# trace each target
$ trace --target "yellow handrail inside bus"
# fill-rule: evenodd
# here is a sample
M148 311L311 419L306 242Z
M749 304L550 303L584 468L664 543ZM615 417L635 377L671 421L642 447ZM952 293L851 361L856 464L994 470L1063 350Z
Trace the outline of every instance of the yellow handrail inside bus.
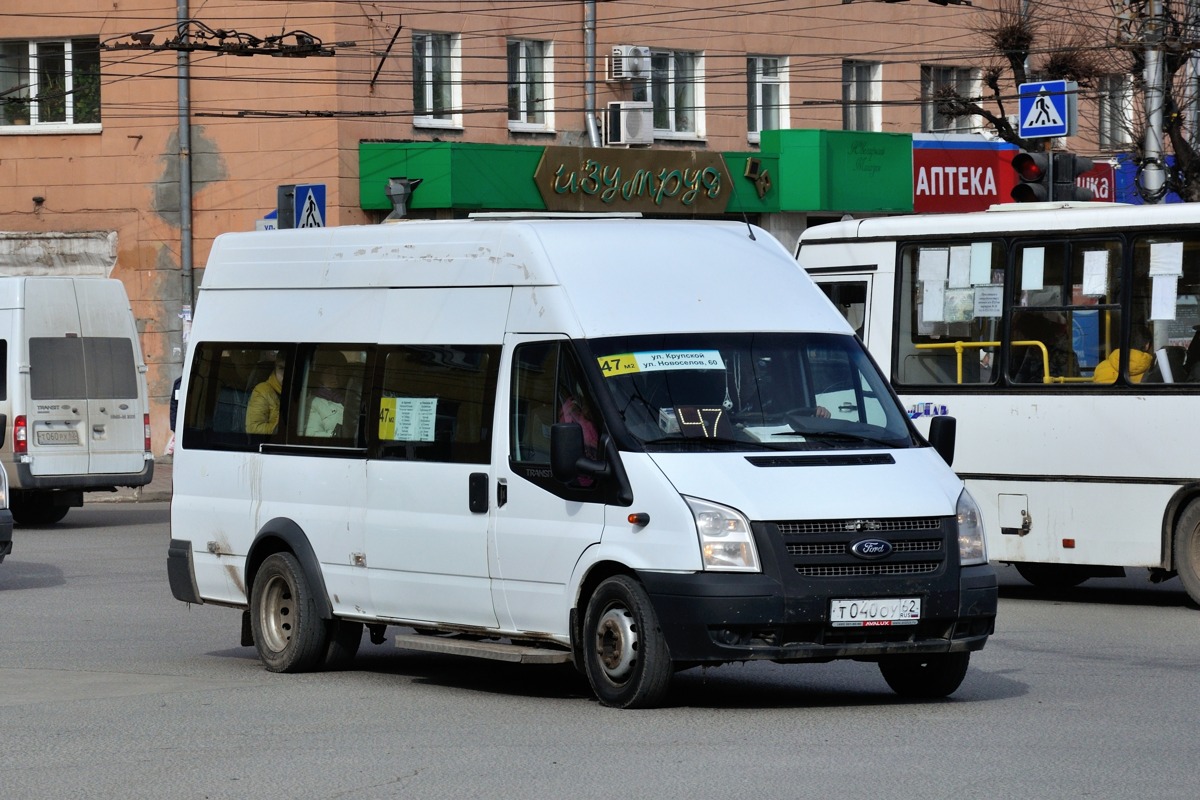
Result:
M957 341L955 342L919 344L914 347L919 350L931 350L954 349L956 356L956 364L957 384L961 385L963 381L963 354L967 348L976 349L986 347L999 347L1002 343L998 341L989 341L969 342ZM1043 384L1090 381L1090 378L1051 377L1049 373L1049 357L1047 347L1043 342L1036 340L1020 340L1009 343L1013 346L1036 346L1041 350L1043 365Z

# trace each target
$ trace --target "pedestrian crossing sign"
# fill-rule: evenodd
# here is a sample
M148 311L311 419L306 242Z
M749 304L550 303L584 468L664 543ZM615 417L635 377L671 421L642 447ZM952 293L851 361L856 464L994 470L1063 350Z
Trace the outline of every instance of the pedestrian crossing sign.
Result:
M1019 86L1019 135L1023 138L1058 137L1074 135L1076 128L1076 105L1077 83L1059 80L1023 84Z
M326 207L326 186L322 184L301 184L295 186L294 203L293 207L294 221L293 228L300 228L325 227Z

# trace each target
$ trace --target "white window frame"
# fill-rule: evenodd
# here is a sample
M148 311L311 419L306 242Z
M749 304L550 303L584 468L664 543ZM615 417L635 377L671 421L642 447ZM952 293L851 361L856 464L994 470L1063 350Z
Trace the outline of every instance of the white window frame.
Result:
M1133 107L1133 77L1127 74L1114 73L1100 76L1097 82L1097 138L1099 149L1108 151L1123 150L1133 142L1132 131Z
M95 41L98 48L99 40L94 37L80 36L62 39L16 39L0 41L6 50L25 50L23 64L18 64L16 70L25 69L25 75L14 75L4 62L8 59L0 60L0 70L6 70L0 77L0 132L11 134L52 133L95 133L101 130L101 122L75 122L76 89L75 84L74 53L75 43L83 41ZM44 102L37 99L44 89L41 85L43 77L39 62L42 59L61 58L63 62L63 79L62 98L63 120L41 120ZM18 124L10 121L7 105L2 98L27 97L27 123ZM61 53L49 53L50 48L62 47ZM97 111L100 111L99 85L97 87Z
M778 129L790 128L790 84L787 58L782 56L747 56L747 139L752 144L760 143L761 130ZM774 103L770 103L767 97L773 90L775 94ZM770 119L772 107L775 119Z
M412 36L413 56L413 127L448 129L462 129L461 60L461 38L456 34L427 31L414 31ZM419 90L416 84L418 49L425 65L433 65L437 57L435 43L445 44L447 50L441 72L447 85L443 87L435 78L436 69L424 68L424 81ZM448 106L440 115L434 112L434 97L440 90L446 90Z
M842 75L843 129L850 130L878 132L882 130L881 98L882 74L882 63L857 60L844 60L842 64Z
M633 100L649 100L653 102L654 135L656 139L669 139L694 141L703 139L705 134L704 106L705 102L704 79L704 58L702 52L674 50L651 50L651 78L633 91ZM677 75L679 59L690 59L692 75L690 82L681 86ZM686 90L690 87L691 91L690 104L679 104L678 99L679 89ZM684 112L688 106L694 111L690 117Z
M506 48L508 103L508 129L513 132L541 133L554 131L554 93L553 42L541 40L509 39ZM529 65L535 58L541 61L541 78L530 75ZM534 104L538 105L541 119L531 119L530 108ZM512 116L513 112L512 103L514 89L516 93L516 120ZM513 47L517 49L517 64L513 63ZM514 83L514 70L517 78Z
M979 130L980 126L974 115L964 117L950 118L940 114L937 109L936 92L943 85L953 85L959 94L964 97L975 97L979 95L982 77L979 69L967 67L938 65L921 65L921 92L922 110L921 131L928 133L970 133Z

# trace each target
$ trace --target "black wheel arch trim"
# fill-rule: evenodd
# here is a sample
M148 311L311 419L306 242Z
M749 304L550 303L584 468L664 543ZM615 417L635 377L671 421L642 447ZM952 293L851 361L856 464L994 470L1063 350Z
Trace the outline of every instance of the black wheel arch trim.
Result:
M247 554L245 570L245 584L248 602L252 592L253 583L259 568L265 559L276 552L289 551L296 557L310 582L321 619L333 619L333 612L320 565L308 537L296 522L290 519L277 517L270 520L260 528Z

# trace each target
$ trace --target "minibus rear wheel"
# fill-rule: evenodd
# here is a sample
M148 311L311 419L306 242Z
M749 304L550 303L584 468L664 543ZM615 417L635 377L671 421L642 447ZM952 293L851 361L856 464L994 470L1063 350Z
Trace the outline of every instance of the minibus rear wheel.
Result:
M267 669L274 672L300 672L312 670L324 661L329 645L329 625L319 615L309 581L297 559L291 552L278 552L264 559L255 577L251 599L251 621L257 652Z
M958 689L965 677L969 664L970 652L961 653L911 654L883 657L879 662L880 672L891 689L897 694L907 698L932 699L946 697Z
M669 654L654 609L646 592L635 579L618 574L603 581L592 595L587 606L582 637L583 659L589 682L600 701L606 705L619 708L645 708L658 706L665 696L673 671Z

